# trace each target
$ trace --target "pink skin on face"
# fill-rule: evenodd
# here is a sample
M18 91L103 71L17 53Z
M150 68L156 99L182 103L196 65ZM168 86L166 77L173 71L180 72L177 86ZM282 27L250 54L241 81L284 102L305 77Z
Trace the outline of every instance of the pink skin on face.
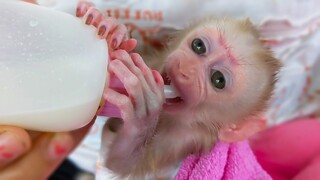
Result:
M218 34L216 30L212 29L208 29L205 31L198 31L196 30L187 37L185 41L181 42L177 50L170 54L166 62L165 73L171 81L171 82L176 88L181 96L182 100L176 101L171 101L165 104L164 109L171 112L181 111L183 109L188 109L192 106L197 106L199 102L203 102L205 98L215 96L214 89L210 80L210 78L212 71L217 70L221 71L226 77L225 77L228 82L225 91L230 91L242 81L241 70L238 66L239 65L239 61L229 47L227 47L226 40ZM196 38L202 39L206 46L207 50L205 54L200 56L193 52L190 47L192 42ZM214 99L216 102L222 96L220 96ZM234 77L233 74L240 74L240 76ZM215 44L212 42L220 42Z
M230 47L228 47L226 40L227 39L225 39L221 36L217 39L219 39L218 42L219 42L221 47L226 51L226 54L228 58L226 59L230 60L230 63L235 65L239 65L239 62L236 58L233 52L231 51Z

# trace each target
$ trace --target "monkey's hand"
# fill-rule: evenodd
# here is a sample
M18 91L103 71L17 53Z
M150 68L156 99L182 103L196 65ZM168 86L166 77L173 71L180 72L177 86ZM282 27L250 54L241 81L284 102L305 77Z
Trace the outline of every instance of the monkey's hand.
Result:
M118 49L122 49L128 52L133 50L136 46L138 42L134 39L129 39L128 31L125 25L123 24L118 23L115 18L109 17L104 17L104 16L98 9L94 7L94 4L89 2L82 1L78 3L76 12L76 16L79 17L83 17L85 24L90 25L92 25L97 28L97 35L102 39L106 39L108 43L109 47L109 51L113 51Z
M123 121L123 124L117 132L117 136L109 149L107 160L107 167L117 173L124 174L131 171L135 166L139 166L139 163L142 163L144 156L145 148L153 136L158 122L158 118L164 102L164 82L159 72L150 70L148 66L144 62L140 55L135 53L129 54L123 50L118 50L112 53L110 62L108 68L109 73L118 77L123 84L128 94L122 94L112 89L108 88L106 89L104 98L111 103L117 106L120 110Z

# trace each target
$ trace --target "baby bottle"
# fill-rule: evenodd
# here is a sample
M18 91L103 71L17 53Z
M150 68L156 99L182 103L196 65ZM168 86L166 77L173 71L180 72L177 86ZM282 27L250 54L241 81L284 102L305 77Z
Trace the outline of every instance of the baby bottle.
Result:
M99 106L105 84L109 81L106 69L108 60L108 47L105 40L100 40L97 36L94 27L86 26L80 19L68 14L52 10L31 4L18 1L7 1L1 0L0 5L0 120L0 125L13 125L31 130L44 131L67 131L79 128L87 124L94 116Z

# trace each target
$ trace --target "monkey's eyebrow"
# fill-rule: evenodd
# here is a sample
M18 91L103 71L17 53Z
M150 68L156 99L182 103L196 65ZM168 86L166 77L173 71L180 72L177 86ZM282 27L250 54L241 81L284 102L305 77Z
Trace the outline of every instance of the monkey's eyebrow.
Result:
M229 45L228 44L226 40L223 36L219 36L218 41L221 46L225 49L228 59L230 62L230 64L237 65L239 65L239 62L234 53L232 50L232 47Z

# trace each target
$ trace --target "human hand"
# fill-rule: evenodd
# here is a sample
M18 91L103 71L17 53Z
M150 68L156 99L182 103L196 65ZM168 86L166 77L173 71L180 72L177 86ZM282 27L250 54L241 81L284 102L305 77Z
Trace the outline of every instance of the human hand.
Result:
M70 132L50 133L28 132L21 128L10 126L0 126L0 179L47 179L72 150L80 143L94 122L94 120L83 128Z

